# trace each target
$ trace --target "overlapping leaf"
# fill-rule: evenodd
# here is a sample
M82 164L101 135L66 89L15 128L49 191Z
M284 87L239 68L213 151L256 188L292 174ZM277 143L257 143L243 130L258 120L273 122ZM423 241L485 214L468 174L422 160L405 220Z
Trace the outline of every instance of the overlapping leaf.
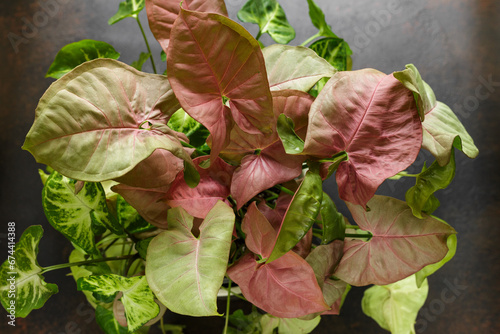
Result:
M31 152L38 162L46 164L68 177L79 180L97 182L122 176L133 169L137 164L148 157L158 148L166 150L190 164L191 159L180 143L175 133L166 126L168 117L180 107L165 76L140 72L125 64L110 59L97 59L81 65L50 86L39 102L34 123L27 136L23 148Z
M304 334L311 333L317 326L320 323L321 317L317 316L311 320L307 320L294 318L278 318L273 316L269 314L265 314L260 318L260 323L262 330L262 334L270 334L275 332L275 329L277 329L277 333L296 334Z
M46 77L59 78L84 62L99 58L103 58L118 59L120 55L111 45L105 42L86 39L65 45L57 54L54 61L49 68Z
M146 0L146 10L148 15L149 25L152 32L164 50L167 50L170 40L172 27L180 11L180 1L174 0ZM182 0L182 6L184 9L201 12L211 12L220 14L226 16L228 15L224 0Z
M204 218L217 202L220 200L224 201L230 195L230 188L234 167L226 163L220 158L211 163L208 168L203 168L199 165L207 161L207 156L203 156L195 159L193 161L200 175L200 181L197 187L193 188L189 187L184 180L184 176L182 172L179 174L166 194L165 199L166 204L172 207L181 207L191 215L200 218Z
M2 305L8 312L13 311L16 317L24 318L34 309L40 309L52 295L58 292L58 287L54 284L46 283L43 276L41 275L42 269L38 264L37 258L38 252L38 246L43 234L42 226L36 225L28 227L24 232L15 247L15 256L7 259L0 268L0 301ZM11 285L14 286L14 297L12 297ZM14 306L10 303L14 301Z
M344 255L334 275L352 285L359 286L374 284L380 285L393 283L415 273L430 264L438 262L444 258L448 251L447 238L452 234L456 233L452 227L431 216L424 215L422 219L415 217L406 203L393 198L375 195L368 203L370 211L366 212L364 207L347 203L348 207L359 227L364 231L368 231L373 235L369 241L364 241L357 239L345 239Z
M328 61L336 70L341 71L348 71L352 69L352 61L351 57L352 51L350 48L348 43L342 39L337 37L328 37L319 40L313 43L310 47L313 50L321 57Z
M95 235L102 234L107 228L118 234L123 234L124 232L122 228L108 210L106 202L106 196L102 186L98 183L86 182L81 190L75 195L75 187L76 181L65 177L54 171L47 181L43 189L42 196L42 203L46 217L52 226L72 242L88 253L97 253L95 246Z
M373 195L380 184L386 179L411 165L417 156L421 146L422 128L412 93L391 75L386 75L371 68L352 72L340 72L330 79L312 105L309 115L309 122L305 144L304 153L323 158L329 158L343 151L347 152L348 160L340 163L336 175L340 196L343 200L364 206Z
M310 90L320 79L332 77L336 71L328 62L313 51L307 48L299 46L272 45L261 50L264 56L269 83L272 90L296 89L306 92Z
M241 164L235 172L231 186L231 194L235 199L239 208L254 196L262 191L280 183L288 181L300 175L302 171L302 163L305 159L304 157L287 155L276 131L269 135L250 135L235 127L231 133L231 144L222 151L221 155L225 158L236 163L241 160ZM307 116L312 100L308 94L293 90L273 92L273 106L276 119L281 113L289 116L294 122L296 132L304 138L307 122Z
M270 133L274 122L272 100L266 73L264 61L258 42L240 25L219 14L194 12L182 9L172 28L171 46L167 51L167 56L169 79L173 89L183 109L193 118L204 125L211 133L211 158L213 162L221 150L228 145L230 132L235 122L239 128L250 134Z
M113 300L115 296L118 292L122 292L121 301L124 307L129 331L133 332L138 329L150 320L157 316L160 311L158 304L154 300L154 295L149 287L145 276L125 277L118 275L111 274L107 275L97 275L80 278L77 282L78 291L91 291L99 299L109 299Z
M322 203L320 209L323 233L321 242L324 246L335 240L344 240L345 234L345 217L338 211L336 206L328 194L323 193Z
M288 21L285 12L277 0L249 0L241 9L238 13L238 17L241 21L258 24L259 28L259 34L268 33L272 39L281 44L287 44L295 38L295 31Z
M425 119L422 124L423 128L423 138L422 147L431 152L441 166L446 165L450 158L452 148L455 147L463 152L470 158L475 158L479 152L472 139L461 122L449 107L445 104L436 100L433 90L421 77L418 71L414 65L409 64L404 71L397 72L393 75L407 87L415 93L422 119Z
M146 265L146 272L149 285L159 299L167 308L176 313L194 316L208 316L217 315L217 294L221 286L227 267L235 216L232 209L220 200L208 214L199 228L200 232L199 237L195 237L191 231L193 224L193 218L183 208L174 208L169 211L168 218L168 230L155 237L149 244Z
M423 306L428 294L428 285L426 280L420 289L415 285L415 276L411 276L392 284L380 286L374 286L366 290L362 302L362 309L365 314L371 317L383 328L393 333L415 333L414 325L420 308Z

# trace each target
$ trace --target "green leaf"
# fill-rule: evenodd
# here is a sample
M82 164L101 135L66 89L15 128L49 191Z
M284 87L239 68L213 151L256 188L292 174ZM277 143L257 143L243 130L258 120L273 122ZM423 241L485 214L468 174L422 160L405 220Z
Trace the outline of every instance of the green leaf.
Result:
M141 53L138 60L133 62L132 62L131 66L140 71L142 70L142 67L147 60L152 56L150 55L152 54L148 53L141 52Z
M311 21L315 27L319 30L318 35L320 36L338 38L332 31L329 25L326 23L325 16L322 10L315 4L313 0L307 0L309 8L309 14Z
M380 286L377 285L365 290L362 305L363 312L374 319L381 327L395 334L411 333L415 333L414 326L419 310L423 305L427 297L428 291L428 284L426 279L419 289L415 282L415 277L412 275L400 281L391 284Z
M304 142L295 132L295 125L293 120L284 114L280 114L278 118L277 125L277 131L282 143L285 150L287 154L298 154L302 152L304 148Z
M324 193L323 192L323 196L320 211L323 231L323 235L321 243L325 245L335 240L344 240L345 236L345 219L343 215L338 211L335 204L328 194Z
M128 232L132 234L140 233L148 231L156 228L150 224L143 218L139 214L136 209L126 202L122 196L118 195L116 202L116 210L118 218L120 225Z
M157 297L167 308L176 313L194 316L208 316L217 315L217 294L221 286L227 267L235 217L232 209L222 201L218 201L216 205L210 210L200 227L199 237L195 237L191 231L194 219L181 207L170 209L168 213L168 230L163 232L154 238L149 245L146 264L147 279L151 288Z
M2 305L10 315L23 318L27 316L32 310L41 308L52 295L58 292L58 287L54 284L46 283L41 273L43 269L38 264L37 259L39 243L43 235L43 228L37 224L26 228L11 254L10 250L9 255L7 259L0 268L0 300Z
M405 196L407 204L411 207L413 213L417 218L422 218L422 212L433 193L440 189L445 189L452 181L455 175L455 168L456 170L454 155L454 151L452 151L450 159L447 165L441 167L436 160L429 168L425 169L425 164L423 170L416 178L416 184L407 191ZM430 208L434 207L432 204Z
M53 172L47 181L43 189L42 196L42 203L46 217L51 225L65 236L69 240L88 253L98 253L95 247L95 235L103 233L107 228L119 235L123 234L123 230L115 219L108 210L106 202L106 196L102 186L98 183L86 182L81 191L75 196L75 185L76 181L68 178L57 172Z
M147 254L147 250L149 246L150 243L154 237L151 237L146 239L138 241L135 245L135 248L141 257L141 258L146 259Z
M319 171L310 169L306 174L300 186L296 192L289 206L284 218L273 250L266 263L268 263L280 257L289 251L302 239L312 226L320 210L323 195L322 186L322 180Z
M103 307L98 305L95 312L96 320L97 323L106 334L128 334L129 332L127 328L120 325L116 319L112 310Z
M426 277L430 276L432 274L442 267L442 266L453 258L456 252L457 246L457 238L456 234L453 234L448 237L447 242L448 252L444 258L440 261L436 263L428 265L419 271L415 274L416 283L418 287L421 287Z
M120 55L111 45L105 42L94 40L86 39L80 41L68 44L59 51L45 76L46 77L50 77L58 79L79 65L87 61L99 58L119 59Z
M267 47L262 50L265 61L266 69L271 90L278 90L293 89L308 92L320 79L332 77L336 72L335 68L312 50L308 48L300 46L291 46L275 44ZM294 64L294 66L289 66L289 64Z
M261 334L262 330L260 324L260 320L262 316L256 309L254 306L251 314L245 315L241 309L236 310L233 314L229 315L229 321L232 325L236 327L234 333L243 334Z
M352 58L351 60L352 51L349 46L347 42L340 38L334 37L329 37L318 40L308 47L313 50L321 57L328 61L336 70L341 71L348 71L352 69Z
M267 333L272 334L274 329L278 328L278 333L283 334L305 334L310 333L316 328L320 321L322 317L318 316L311 320L302 320L298 318L278 318L273 316L269 314L264 314L260 321L262 328L263 334Z
M430 195L432 196L430 196L422 209L422 212L424 212L430 215L440 206L440 202L437 197L433 194Z
M119 3L119 8L116 14L114 14L108 21L108 25L112 25L128 17L132 17L137 18L138 14L141 12L145 5L145 0L127 0Z
M295 38L295 32L293 28L289 23L287 19L284 11L280 4L275 0L249 0L238 13L238 17L241 21L245 22L258 24L260 29L259 34L268 33L272 39L281 44L287 44Z
M39 175L43 185L47 184L46 183L46 182L50 176L50 173L47 173L41 169L38 169Z
M208 130L200 123L195 120L190 116L182 109L180 109L174 113L169 120L168 126L175 131L184 133L188 137L190 145L197 147L200 147L204 145L209 134L210 134Z
M111 274L107 275L101 275L85 277L80 278L77 282L78 290L81 291L83 290L92 291L94 295L102 300L113 300L117 293L121 291L123 294L121 301L124 306L129 331L133 332L158 315L160 311L159 305L155 302L155 296L149 287L145 276L124 277L118 275Z

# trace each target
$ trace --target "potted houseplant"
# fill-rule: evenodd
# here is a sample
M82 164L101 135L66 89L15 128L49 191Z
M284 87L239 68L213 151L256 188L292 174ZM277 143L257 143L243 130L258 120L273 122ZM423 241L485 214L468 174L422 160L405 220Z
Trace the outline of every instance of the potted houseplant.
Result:
M23 147L48 168L40 173L44 186L42 202L49 223L71 241L75 248L66 264L42 268L36 260L43 227L33 225L26 230L1 268L1 303L13 316L25 317L59 290L55 284L44 282L43 272L69 267L80 289L96 310L96 320L106 333L143 332L162 317L165 310L192 316L218 316L216 301L221 289L247 300L261 310L246 314L227 311L224 332L312 332L323 314L338 314L351 286L375 285L364 292L363 311L392 333L410 332L428 289L426 278L451 258L456 248L455 229L431 214L439 204L433 192L447 187L455 175L455 148L474 159L478 152L472 140L449 107L438 101L413 64L388 75L372 69L350 71L350 46L331 31L319 6L308 0L310 17L319 33L299 46L288 46L295 34L277 1L248 1L238 14L240 20L258 24L259 32L255 39L239 24L227 18L224 0L197 1L126 0L109 23L113 24L130 16L138 21L138 13L146 7L151 30L164 50L168 70L163 75L140 72L143 62L154 59L149 49L131 66L117 61L117 52L105 42L86 40L65 46L56 57L47 75L58 78L40 99L32 126ZM387 178L415 177L417 182L406 193L406 202L374 193ZM335 173L340 198L346 202L352 217L344 218L321 185ZM422 149L430 151L436 160L416 176L405 172ZM387 320L383 311L397 295L406 307L391 310L396 316ZM263 47L257 39L266 32L279 44Z

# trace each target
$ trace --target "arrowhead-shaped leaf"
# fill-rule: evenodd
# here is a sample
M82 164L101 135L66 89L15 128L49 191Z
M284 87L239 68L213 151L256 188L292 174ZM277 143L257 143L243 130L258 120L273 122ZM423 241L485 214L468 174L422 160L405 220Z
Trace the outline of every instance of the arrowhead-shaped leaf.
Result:
M80 278L77 282L78 290L81 291L85 290L93 292L94 295L104 299L113 298L119 292L123 293L121 300L124 307L129 331L134 332L150 320L157 316L160 311L158 304L154 301L155 297L153 293L149 287L145 276L125 277L118 275L110 274L108 275L99 275L84 277Z
M259 265L252 254L248 254L241 258L238 263L229 268L227 272L229 277L236 282L247 300L263 310L277 317L288 318L300 317L311 313L322 312L329 308L325 303L312 269L305 260L295 253L291 251L271 263Z
M200 175L200 181L197 187L193 188L189 187L184 180L182 171L177 177L168 191L165 198L167 204L172 207L181 207L191 215L200 218L204 218L217 202L220 200L224 201L230 195L230 188L234 167L226 163L220 158L210 164L209 168L202 168L200 165L207 160L207 156L203 156L195 159L193 161Z
M51 77L57 79L61 77L79 65L84 63L84 62L99 58L103 58L118 59L120 55L111 45L105 42L87 39L65 45L57 54L54 61L49 68L46 77Z
M260 255L264 258L266 258L271 254L276 238L277 233L264 215L258 209L255 202L252 202L249 206L245 215L241 226L244 233L246 234L245 243L249 250L256 254Z
M268 263L277 259L292 249L306 234L312 226L320 210L323 194L321 177L317 171L309 170L294 196L286 213L277 236L276 243L272 252L268 259Z
M445 257L440 261L436 263L428 265L419 271L415 274L416 283L419 288L421 287L426 277L428 277L439 269L445 264L453 258L456 252L457 246L457 238L456 234L453 234L448 237L447 242L448 251Z
M119 4L119 8L116 14L114 14L108 21L108 25L112 25L126 18L131 17L136 17L141 12L145 5L145 0L125 0Z
M68 177L79 180L95 182L116 178L124 175L149 156L158 148L167 150L176 156L191 164L191 159L180 143L175 133L166 126L169 116L178 109L179 105L165 76L140 72L125 64L109 59L97 59L81 65L50 86L39 102L34 123L27 136L23 148L31 152L38 162L46 164Z
M299 46L276 45L267 46L262 51L264 57L270 86L272 91L276 90L293 89L307 92L321 79L325 77L328 78L332 77L336 72L335 68L313 51L307 48Z
M174 208L169 211L168 220L168 230L155 237L151 242L148 248L146 267L146 273L150 287L155 293L157 297L167 308L176 313L194 316L208 316L217 315L217 294L221 286L226 271L228 260L235 217L232 209L220 200L207 215L200 227L200 234L198 238L192 234L193 218L183 208Z
M229 142L229 134L234 122L244 131L251 134L270 133L274 122L272 101L263 58L258 42L242 27L235 22L220 14L193 12L182 9L173 26L171 44L167 51L168 74L171 85L182 107L189 115L202 124L210 131L212 144L211 158L213 162L218 154Z
M323 158L329 158L343 151L347 152L348 160L340 163L336 175L340 196L343 200L364 206L373 195L378 187L385 179L394 175L410 166L417 156L421 146L422 128L412 93L391 75L386 75L371 68L352 72L340 72L330 79L312 105L309 115L309 124L303 153Z
M449 160L453 146L460 150L470 158L475 158L479 152L472 139L461 122L450 108L445 104L436 100L435 95L432 89L421 77L418 71L414 65L409 64L404 71L394 73L394 76L399 80L415 94L420 113L423 120L425 115L425 119L422 124L423 128L423 138L422 147L431 152L441 166L446 165Z
M173 0L146 0L146 10L148 15L149 25L152 32L164 50L167 50L169 45L172 27L179 14L181 1ZM226 16L228 15L224 0L185 0L181 2L184 9L201 12L208 12L217 13Z
M43 276L41 275L42 269L37 263L38 247L39 243L43 235L43 230L41 226L35 225L27 228L23 233L19 241L15 246L15 255L9 256L0 268L0 300L3 306L9 313L22 318L26 317L32 310L41 308L52 295L58 292L58 287L54 284L46 283ZM14 306L11 305L14 300ZM14 291L14 296L11 295Z
M322 289L325 302L333 309L337 300L339 300L343 295L347 285L344 281L337 279L332 279L331 277L343 254L343 241L337 240L327 245L322 245L318 246L307 256L306 260L313 269L320 287ZM330 311L327 313L332 314L338 314L340 310L336 309L334 313Z
M406 201L411 208L416 217L422 218L422 211L425 211L426 205L430 198L437 190L446 188L450 184L454 177L456 168L455 164L454 151L452 151L450 161L445 166L441 167L436 160L429 168L422 171L416 178L416 184L407 191L405 197Z
M59 173L53 172L47 181L43 189L42 196L42 203L47 219L53 227L64 235L69 240L88 253L96 253L95 242L95 235L103 233L107 228L118 234L123 234L124 232L122 228L108 210L106 202L106 196L102 186L98 183L86 182L80 192L75 195L75 185L76 181L65 177Z
M373 286L365 291L362 301L362 308L364 313L372 318L383 328L393 333L415 333L414 325L419 311L424 304L428 293L427 279L419 289L416 285L414 276L411 276L392 284L380 286Z
M347 71L351 70L352 66L352 61L351 57L352 51L349 46L347 42L340 38L336 37L329 37L318 40L309 47L313 50L321 57L328 61L336 70L341 71Z
M282 44L287 44L295 38L295 32L293 28L289 23L287 19L284 11L280 4L275 0L249 0L240 10L237 15L241 21L251 23L258 24L260 34L268 33L275 42Z
M424 215L423 219L416 218L406 203L393 198L376 195L368 203L370 211L366 212L364 207L347 203L348 207L359 227L364 231L368 231L373 235L369 241L345 239L344 255L334 275L352 285L361 286L372 284L380 285L393 283L415 273L430 264L438 262L444 258L448 251L446 240L452 234L456 233L452 227L430 216Z

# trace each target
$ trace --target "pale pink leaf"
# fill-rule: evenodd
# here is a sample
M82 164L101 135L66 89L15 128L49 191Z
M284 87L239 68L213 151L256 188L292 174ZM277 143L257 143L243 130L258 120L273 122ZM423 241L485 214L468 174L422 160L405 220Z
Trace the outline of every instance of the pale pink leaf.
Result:
M267 258L270 254L272 252L277 234L275 230L264 215L259 210L255 202L252 202L249 206L245 215L241 226L243 231L246 235L245 242L246 245L253 253L261 255L263 258Z

